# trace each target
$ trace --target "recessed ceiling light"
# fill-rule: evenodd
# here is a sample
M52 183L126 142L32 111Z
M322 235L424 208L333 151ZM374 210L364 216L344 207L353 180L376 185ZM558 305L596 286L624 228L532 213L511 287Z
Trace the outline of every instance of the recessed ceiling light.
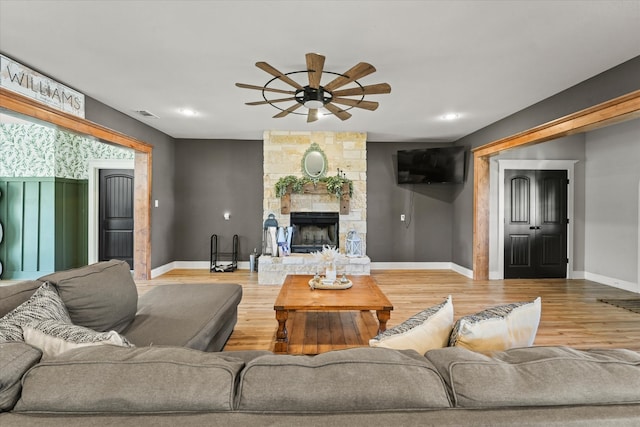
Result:
M460 116L460 114L458 113L449 113L442 115L441 118L443 120L451 121L452 120L458 119Z
M179 110L181 114L185 115L186 116L196 116L197 114L197 112L195 110L187 108L184 108Z

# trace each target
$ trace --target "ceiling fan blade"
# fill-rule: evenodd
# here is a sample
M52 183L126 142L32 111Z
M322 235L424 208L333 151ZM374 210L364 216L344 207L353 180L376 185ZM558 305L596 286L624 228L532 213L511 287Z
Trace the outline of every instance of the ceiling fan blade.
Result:
M262 105L276 103L288 101L294 101L297 99L294 97L289 97L291 98L286 98L274 99L267 101L263 101L249 102L244 104L247 105L251 105L253 106L258 105Z
M282 111L274 116L272 117L275 118L281 118L286 116L297 109L302 106L302 104L295 102L297 103L293 105L287 109Z
M375 67L367 63L361 62L356 65L326 85L323 87L330 92L351 82L359 79L372 73L376 71Z
M333 97L332 100L333 103L341 104L373 111L377 109L380 103L370 101L360 100L345 98L341 98Z
M351 114L330 103L328 103L324 105L324 107L335 115L340 119L344 121L350 118Z
M332 92L334 97L347 96L353 96L377 94L386 94L391 92L391 88L389 84L385 83L378 84L370 85L359 87L355 87L353 88L340 90Z
M268 73L278 78L284 82L294 87L299 90L304 88L299 84L281 72L265 62L257 62L255 65L259 68Z
M321 55L313 53L307 53L306 58L309 81L309 85L311 88L318 89L320 85L325 59L325 57Z
M309 109L307 116L307 123L310 123L318 120L318 110L316 109Z
M290 91L272 88L259 86L240 83L236 83L236 86L241 88L252 89L261 90L271 92L287 94L295 95L296 91Z

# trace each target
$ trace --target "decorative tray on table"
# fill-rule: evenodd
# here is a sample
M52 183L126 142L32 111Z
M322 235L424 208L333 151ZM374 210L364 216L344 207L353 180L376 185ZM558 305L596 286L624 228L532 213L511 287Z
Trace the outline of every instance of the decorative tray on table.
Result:
M328 289L339 290L351 288L353 283L349 280L344 281L341 279L332 280L322 279L318 279L314 278L309 281L309 286L313 289Z

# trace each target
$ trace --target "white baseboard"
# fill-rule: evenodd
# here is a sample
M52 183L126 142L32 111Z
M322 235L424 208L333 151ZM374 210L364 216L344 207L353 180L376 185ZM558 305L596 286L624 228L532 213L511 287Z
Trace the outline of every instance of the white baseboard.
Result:
M469 278L473 278L473 271L451 262L371 262L371 270L379 269L396 270L452 270ZM155 278L172 270L177 269L209 269L209 261L175 261L151 270L151 279ZM249 269L249 261L238 261L238 269Z
M447 262L371 262L371 270L383 269L388 270L417 270L426 269L430 270L441 269L451 269L451 263Z
M584 272L584 279L596 282L613 287L632 292L636 293L640 293L640 287L638 283L629 282L622 280L618 279L587 272Z
M151 270L151 277L152 279L157 277L170 271L176 268L175 266L175 262L171 262L171 263L166 264Z
M388 270L452 270L469 278L473 278L473 271L471 270L451 262L371 262L371 270L383 269Z
M473 279L473 270L466 268L454 263L451 263L451 269L456 272L468 278Z
M155 278L172 270L177 269L196 269L209 270L210 266L210 261L175 261L151 270L151 279ZM238 269L249 269L249 261L238 261Z

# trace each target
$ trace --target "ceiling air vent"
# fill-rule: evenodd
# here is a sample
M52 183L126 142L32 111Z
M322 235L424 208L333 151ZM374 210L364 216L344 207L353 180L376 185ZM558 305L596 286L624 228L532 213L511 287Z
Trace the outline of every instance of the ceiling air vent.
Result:
M136 113L147 118L153 118L157 119L160 118L156 115L152 113L147 110L135 110Z

